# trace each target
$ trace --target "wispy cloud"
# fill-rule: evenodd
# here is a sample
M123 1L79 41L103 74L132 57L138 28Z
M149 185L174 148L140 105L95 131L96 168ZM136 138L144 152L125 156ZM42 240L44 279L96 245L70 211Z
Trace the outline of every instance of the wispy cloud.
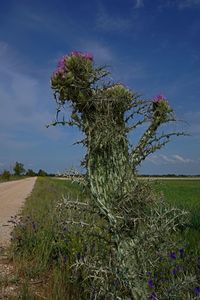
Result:
M195 161L189 158L185 158L177 154L176 154L174 155L173 156L173 157L175 161L176 162L189 163Z
M112 62L115 58L115 55L110 47L94 39L90 39L86 40L81 39L75 44L77 45L77 49L79 49L83 51L87 51L91 52L94 56L95 62L97 62L99 64L108 64Z
M119 15L109 14L105 9L103 6L101 6L97 15L96 24L97 28L104 31L109 32L123 32L129 30L132 26L131 20L127 17L126 18Z
M159 10L160 9L174 7L175 7L181 10L184 9L191 8L195 8L200 7L200 0L160 0Z
M182 9L194 7L200 7L200 0L177 0L177 5L179 9Z
M7 44L1 41L0 46L0 97L1 101L0 120L0 133L9 132L15 132L20 130L24 132L28 131L32 133L39 133L44 136L49 136L49 130L45 129L46 124L51 121L52 117L49 109L46 109L47 105L44 100L41 103L41 99L48 99L47 95L43 88L44 82L20 70L20 65L21 61L12 48ZM7 137L9 136L4 136L4 146L7 140L8 144L13 143L15 139ZM60 134L58 130L54 132L54 138ZM15 143L17 148L17 140Z
M137 9L138 8L144 7L144 0L135 0L134 3L135 1L135 6L133 6Z
M174 163L174 159L169 157L166 155L159 154L161 155L157 158L161 157L160 158L165 162L170 163Z
M167 155L160 154L158 155L153 155L147 158L147 162L148 161L156 165L171 164L178 164L183 163L181 164L193 163L196 161L192 159L184 157L179 154ZM197 161L195 162L198 162L198 158Z

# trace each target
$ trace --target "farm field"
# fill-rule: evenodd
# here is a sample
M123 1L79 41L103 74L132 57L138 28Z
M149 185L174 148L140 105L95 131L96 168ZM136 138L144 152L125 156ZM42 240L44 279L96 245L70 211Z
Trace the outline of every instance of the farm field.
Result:
M66 219L73 217L70 211L63 215L59 209L59 204L63 196L70 197L69 199L83 201L87 196L76 182L72 184L69 180L63 180L47 178L38 178L34 189L31 195L26 202L22 214L21 223L17 224L16 228L13 233L10 251L10 257L17 271L17 275L15 274L16 295L21 299L80 299L81 291L78 287L70 283L69 279L69 271L66 266L66 261L73 262L76 258L77 254L82 246L80 243L84 241L76 237L81 235L81 227L75 234L71 231L69 240L68 231L69 227L65 223ZM186 209L191 212L191 226L179 236L180 239L184 237L190 244L196 254L200 248L198 242L200 235L200 181L184 180L158 180L151 182L152 186L156 193L164 196L171 205ZM6 285L12 287L13 283L12 275L5 282L2 278L0 273L0 288ZM67 286L65 282L69 282ZM70 295L69 298L65 295ZM71 250L69 252L69 245Z
M167 179L163 180L157 179L153 184L155 191L160 194L163 195L167 202L176 207L187 210L191 213L190 219L191 225L183 235L183 236L187 238L189 242L193 245L194 248L200 249L200 190L200 180L194 179L183 179Z

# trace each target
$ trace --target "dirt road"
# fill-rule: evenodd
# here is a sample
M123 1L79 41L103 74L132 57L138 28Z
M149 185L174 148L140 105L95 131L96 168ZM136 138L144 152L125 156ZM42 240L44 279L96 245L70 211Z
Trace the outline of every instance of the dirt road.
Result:
M11 216L15 216L19 211L28 195L30 194L34 186L37 177L32 177L34 178L29 178L21 180L14 181L2 183L0 185L0 247L4 247L8 245L10 240L10 234L12 230L12 224L7 222L10 220Z

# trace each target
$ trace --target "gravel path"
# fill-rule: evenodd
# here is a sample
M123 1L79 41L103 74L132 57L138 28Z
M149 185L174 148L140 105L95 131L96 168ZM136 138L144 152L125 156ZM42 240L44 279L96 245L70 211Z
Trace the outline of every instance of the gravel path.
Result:
M20 210L25 200L31 192L34 186L37 177L34 177L30 178L14 181L2 183L0 185L0 248L8 245L10 241L10 234L12 230L12 224L7 222L11 219L11 216L15 216Z

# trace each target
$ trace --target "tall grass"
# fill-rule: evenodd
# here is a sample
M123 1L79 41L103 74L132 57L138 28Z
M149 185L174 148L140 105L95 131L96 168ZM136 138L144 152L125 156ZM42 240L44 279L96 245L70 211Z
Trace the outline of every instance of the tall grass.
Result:
M79 198L79 200L85 198L83 191L77 183L72 184L68 181L56 180L57 179L38 178L34 189L31 196L27 199L19 221L12 220L15 222L15 228L12 235L11 256L17 266L18 270L22 277L30 279L43 277L44 285L48 279L48 287L43 287L43 293L46 294L48 299L68 299L66 295L74 295L74 299L78 299L79 291L78 287L74 288L70 282L68 266L76 260L76 254L80 251L79 240L71 231L69 239L68 226L61 222L60 215L56 207L63 195L67 195L73 199ZM69 216L65 216L66 220Z
M19 292L19 299L42 299L42 297L52 300L65 300L89 299L87 292L84 288L83 277L87 272L81 267L76 281L72 280L74 274L74 270L71 266L78 262L82 263L85 260L84 253L88 252L95 262L95 255L99 250L103 256L105 249L102 248L100 241L92 246L92 242L89 239L89 229L85 229L77 225L75 229L66 221L73 219L77 221L82 217L79 213L73 210L64 209L60 206L60 201L63 196L67 197L76 202L77 197L81 201L87 202L88 195L79 184L63 180L44 178L38 178L34 189L31 195L27 200L24 207L19 221L12 219L16 226L13 232L10 254L16 266L18 274L23 278L23 284ZM186 198L184 204L181 200L185 194L181 194L180 190L176 188L176 183L172 181L154 185L156 192L163 191L168 200L173 205L189 208ZM195 195L197 185L189 182L192 199L190 206L195 212L195 205L191 203L197 201ZM199 233L199 227L189 228L192 233L194 244L192 250L196 250L195 255L197 255L197 248L195 241ZM41 282L37 287L34 294L33 289L29 288L27 283L35 280ZM183 262L190 270L190 264L195 266L195 259L191 260L186 258ZM181 239L185 236L190 242L188 233L184 230L181 235L177 236L177 239ZM176 266L176 262L170 259L169 263L173 270ZM165 264L168 264L167 257L164 263L160 268L165 268ZM85 215L84 220L90 217ZM94 221L99 222L98 218ZM183 260L180 256L179 261ZM183 250L188 254L190 252ZM88 245L91 249L87 249Z
M6 179L2 178L1 174L0 177L0 183L11 181L19 180L28 178L30 177L22 175L20 176L16 175L12 175L8 178L10 179Z
M191 248L195 251L200 251L200 180L189 180L185 179L183 180L175 179L173 180L164 180L158 181L153 183L153 186L157 193L162 194L165 198L171 205L176 207L185 209L190 212L190 224L182 233L182 237L186 238L190 244Z

